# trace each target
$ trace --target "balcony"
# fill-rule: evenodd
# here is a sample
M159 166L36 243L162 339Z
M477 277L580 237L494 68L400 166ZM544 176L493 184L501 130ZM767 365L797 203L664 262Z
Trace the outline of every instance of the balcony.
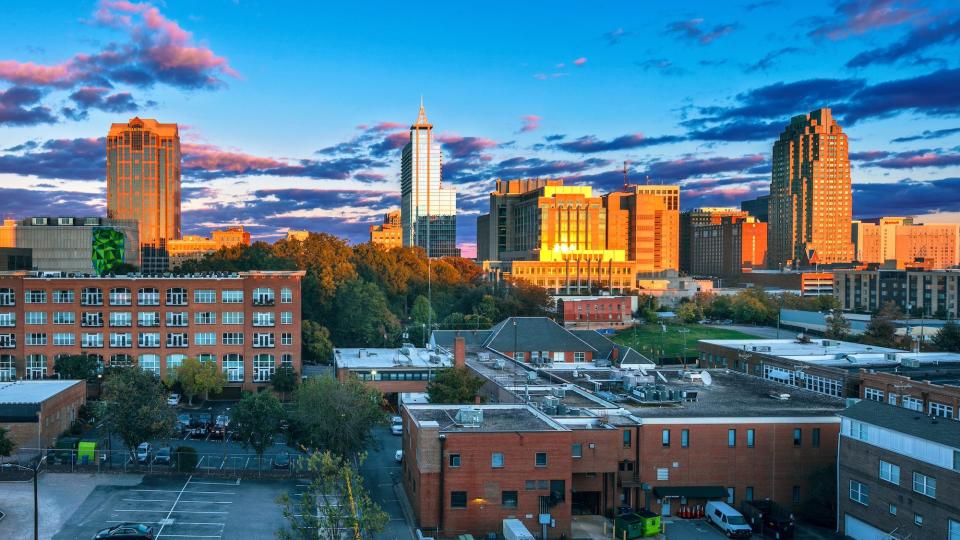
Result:
M276 302L274 298L253 298L253 306L274 306Z

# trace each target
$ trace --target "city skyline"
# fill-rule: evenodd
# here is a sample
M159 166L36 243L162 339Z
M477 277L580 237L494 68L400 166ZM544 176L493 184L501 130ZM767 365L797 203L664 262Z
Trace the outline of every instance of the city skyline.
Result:
M5 216L105 214L105 129L136 115L180 124L183 143L183 234L194 234L229 225L245 225L256 239L278 240L288 228L334 232L358 243L400 200L400 147L408 140L409 112L422 92L430 108L445 161L444 180L458 189L458 242L472 252L476 216L482 213L495 178L559 177L606 193L622 185L622 161L628 160L631 180L681 185L683 210L698 206L730 206L768 192L772 143L791 117L829 106L850 138L854 219L953 212L919 221L957 221L960 204L960 141L957 54L958 12L946 2L898 3L880 0L804 6L764 1L736 8L695 3L679 11L653 7L641 12L625 3L590 11L561 6L544 13L523 5L512 22L496 17L497 9L475 15L466 26L456 6L430 10L431 37L412 36L405 30L418 15L388 6L303 7L295 20L271 5L247 2L195 5L177 2L156 5L121 2L52 3L41 16L24 6L10 5L0 28L8 38L0 46L0 209ZM766 22L774 16L791 28L772 41ZM254 43L237 30L251 24L264 29ZM56 27L59 39L44 39Z

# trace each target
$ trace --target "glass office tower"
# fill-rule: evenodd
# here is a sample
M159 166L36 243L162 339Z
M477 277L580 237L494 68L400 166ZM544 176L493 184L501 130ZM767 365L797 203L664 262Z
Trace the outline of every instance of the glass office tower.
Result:
M417 119L410 129L410 140L404 147L402 153L401 188L401 206L403 246L421 246L432 257L459 256L460 252L456 245L456 189L442 184L442 158L440 146L433 141L432 125L428 122L422 102Z

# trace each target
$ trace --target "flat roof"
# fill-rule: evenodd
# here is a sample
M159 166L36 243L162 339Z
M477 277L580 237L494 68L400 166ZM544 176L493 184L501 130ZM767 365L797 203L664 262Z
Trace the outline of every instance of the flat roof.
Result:
M844 417L863 422L955 448L960 449L960 422L949 419L927 416L920 412L869 400L861 400L838 414Z
M0 277L21 277L26 280L36 279L41 280L71 279L78 280L155 280L159 279L184 280L202 279L207 280L240 279L248 277L264 277L277 276L281 277L304 276L306 271L300 270L259 271L179 273L174 272L158 273L134 273L119 275L112 275L108 274L101 276L93 274L75 272L24 270L22 271L0 271Z
M335 348L333 352L337 368L356 369L402 369L414 367L419 368L436 368L449 367L453 365L453 357L449 353L414 347L402 347L398 348ZM431 358L435 358L436 362L431 362Z
M19 380L17 381L0 383L0 404L39 404L76 385L86 383L81 380Z
M438 405L409 405L405 407L414 421L421 427L438 427L440 433L501 432L567 431L564 426L536 409L527 405ZM463 409L479 409L482 413L482 421L477 425L465 425L457 421L457 413Z
M760 352L774 356L792 357L811 357L844 353L842 354L897 353L904 353L908 351L858 343L823 339L825 338L812 338L808 341L801 342L796 339L757 339L713 339L699 340L699 342L714 345L743 350L747 352Z

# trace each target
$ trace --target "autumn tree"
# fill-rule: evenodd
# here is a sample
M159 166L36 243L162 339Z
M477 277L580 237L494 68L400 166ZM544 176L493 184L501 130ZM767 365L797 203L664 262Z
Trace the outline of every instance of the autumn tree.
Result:
M332 330L334 340L339 346L354 347L362 347L383 346L391 343L400 330L399 320L389 309L384 293L374 284L357 279L342 284L338 290L334 302L334 309L337 315Z

